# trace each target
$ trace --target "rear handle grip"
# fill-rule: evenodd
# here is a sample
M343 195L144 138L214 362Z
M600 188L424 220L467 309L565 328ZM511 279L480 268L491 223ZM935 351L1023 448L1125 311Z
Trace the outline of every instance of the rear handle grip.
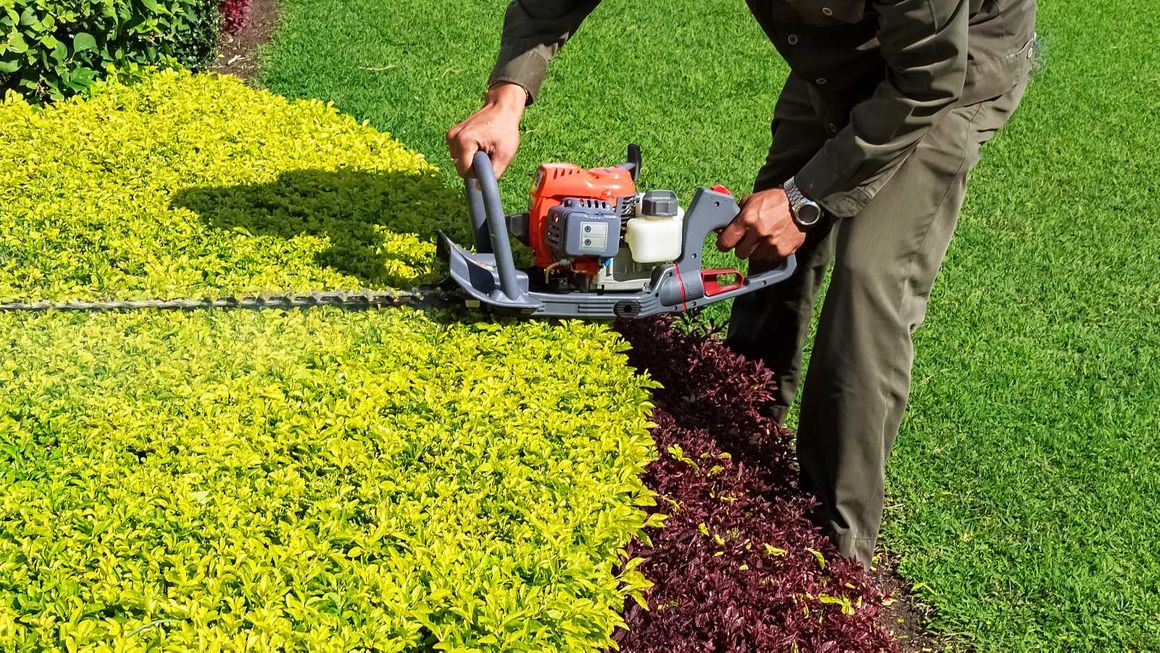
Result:
M740 211L739 203L722 187L698 189L690 203L683 226L683 249L681 258L675 262L678 267L687 270L701 268L702 250L705 238L712 232L718 233L731 223ZM716 275L736 271L702 270L701 277L694 277L700 289L693 288L692 296L702 295L716 301L749 293L759 288L779 283L791 276L796 268L796 258L791 254L776 268L748 277L738 276L738 283L721 286L716 283Z

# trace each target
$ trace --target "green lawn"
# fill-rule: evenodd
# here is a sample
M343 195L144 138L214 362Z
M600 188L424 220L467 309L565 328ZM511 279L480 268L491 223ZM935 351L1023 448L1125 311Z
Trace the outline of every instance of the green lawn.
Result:
M964 635L984 650L1087 648L1160 648L1160 548L1147 523L1160 499L1160 270L1160 234L1152 224L1159 214L1160 33L1147 0L1102 1L1057 0L1040 7L1044 62L1015 120L988 149L973 181L961 228L932 299L927 324L919 334L912 407L892 463L886 544L903 556L902 573L927 587L921 593L938 608L937 628ZM514 209L525 195L530 172L542 160L568 160L588 166L616 161L629 140L643 145L645 185L674 188L686 201L694 186L720 183L745 192L766 150L769 113L786 70L741 3L678 1L667 3L605 2L555 63L539 103L526 114L523 149L506 178L505 195ZM504 2L432 3L408 0L285 0L284 23L267 53L264 83L281 94L328 99L424 153L446 172L452 169L443 144L443 131L476 108L496 49Z

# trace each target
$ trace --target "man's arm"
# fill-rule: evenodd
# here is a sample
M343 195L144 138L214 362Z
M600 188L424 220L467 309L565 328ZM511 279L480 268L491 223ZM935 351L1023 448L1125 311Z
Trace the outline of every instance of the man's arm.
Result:
M484 106L448 131L445 138L459 175L469 177L474 153L484 151L490 156L497 177L501 176L516 154L519 143L519 125L524 108L533 102L545 77L548 62L574 33L584 18L595 8L600 0L512 0L506 12L499 55L488 81L488 90Z
M581 23L598 4L600 0L512 0L506 10L499 55L488 81L489 88L503 82L516 83L527 91L527 104L534 102L546 74L548 63L578 29Z
M967 69L968 0L873 0L880 20L879 33L880 48L887 65L886 77L872 97L854 107L849 124L825 144L794 177L795 186L830 213L840 217L854 217L871 199L881 185L879 176L908 153L941 114L955 104L962 95ZM739 215L718 237L718 247L724 251L733 249L740 258L775 260L791 255L804 241L804 233L793 220L786 193L780 187L753 194L743 201Z
M886 78L877 88L873 96L856 106L851 112L849 124L825 145L794 177L798 187L832 214L842 217L854 216L870 201L880 184L874 184L875 177L908 153L941 114L960 99L965 82L967 66L968 0L874 0L880 22L879 37L882 54L887 64Z

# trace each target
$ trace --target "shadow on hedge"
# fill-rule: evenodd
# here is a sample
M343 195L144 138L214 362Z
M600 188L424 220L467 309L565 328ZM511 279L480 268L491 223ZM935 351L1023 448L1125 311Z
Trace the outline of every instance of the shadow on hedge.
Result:
M171 205L195 211L207 226L223 230L290 239L304 235L328 238L331 246L316 256L317 264L357 278L366 285L405 287L434 280L413 278L415 269L438 273L431 265L432 249L424 245L434 243L440 229L461 240L470 234L462 194L446 185L437 177L415 173L384 173L349 170L298 170L283 173L270 183L184 189L175 193Z

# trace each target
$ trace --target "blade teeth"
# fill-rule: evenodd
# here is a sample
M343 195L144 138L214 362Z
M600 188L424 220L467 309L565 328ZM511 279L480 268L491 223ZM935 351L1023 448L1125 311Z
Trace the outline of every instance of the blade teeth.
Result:
M254 294L214 297L156 299L156 298L99 301L71 300L60 301L40 300L0 302L0 312L44 312L52 310L77 311L144 310L246 309L287 308L325 306L361 308L371 307L397 307L435 305L454 305L463 297L457 289L448 289L442 283L430 286L417 286L407 290L389 290L325 291L319 290L278 295L258 295ZM480 302L475 302L473 307L478 307Z

